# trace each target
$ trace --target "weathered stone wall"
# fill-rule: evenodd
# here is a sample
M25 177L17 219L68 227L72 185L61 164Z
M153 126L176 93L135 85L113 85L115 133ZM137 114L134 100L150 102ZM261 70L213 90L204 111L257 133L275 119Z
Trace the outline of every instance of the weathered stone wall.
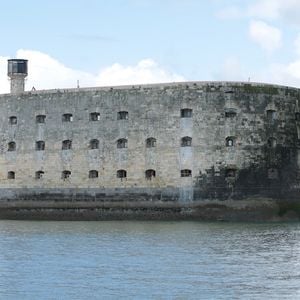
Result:
M239 199L261 196L269 198L288 197L299 198L299 176L300 156L298 141L300 137L299 93L297 89L271 85L215 82L188 82L180 84L165 84L104 88L61 90L27 92L20 95L0 95L0 121L1 129L0 152L0 186L3 190L0 199L20 199L24 195L35 197L42 189L41 196L54 195L57 199L79 194L93 196L93 190L104 191L96 200L105 199L108 193L112 198L121 193L124 200L134 189L140 195L146 195L145 200L153 200L157 201L166 199L186 202L207 199ZM128 139L128 148L117 149L117 140L122 138ZM181 147L181 138L186 136L192 138L191 146ZM62 140L72 140L72 150L62 150ZM146 148L146 139L151 137L156 138L156 147ZM99 139L99 149L89 149L89 142L93 139ZM45 141L45 151L36 151L36 141ZM192 117L181 117L181 109L192 109ZM150 180L144 176L147 169L155 170L155 177ZM127 170L127 179L117 178L117 170ZM128 119L119 120L117 115L121 111L128 111ZM192 171L192 177L181 177L181 172L184 168ZM72 122L62 122L62 114L72 114ZM45 123L36 123L36 115L46 115ZM89 178L89 170L98 170L99 178ZM100 113L100 120L90 121L90 113ZM8 151L8 144L11 140L16 143L16 151ZM70 178L62 180L62 173L65 169L71 171ZM10 124L9 119L12 115L17 117L17 124ZM44 171L43 177L39 179L34 178L37 171ZM15 172L15 179L7 179L10 171Z

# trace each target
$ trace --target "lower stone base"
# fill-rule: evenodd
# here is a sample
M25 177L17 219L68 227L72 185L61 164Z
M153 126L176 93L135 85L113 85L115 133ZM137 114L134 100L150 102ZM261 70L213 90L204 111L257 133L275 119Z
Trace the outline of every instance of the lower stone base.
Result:
M150 202L146 201L134 202L79 202L61 201L57 202L53 201L18 201L0 202L0 219L29 220L49 220L74 221L80 220L85 221L108 220L188 220L211 221L296 221L300 220L300 210L297 203L293 202L283 202L283 203L268 199L249 199L239 201L235 200L219 201L215 201L208 200L189 203L163 202Z

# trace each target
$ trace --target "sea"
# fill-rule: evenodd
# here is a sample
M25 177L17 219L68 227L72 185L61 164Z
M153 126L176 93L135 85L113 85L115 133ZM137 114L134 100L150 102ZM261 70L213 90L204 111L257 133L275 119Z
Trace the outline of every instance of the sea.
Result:
M206 222L112 221L90 222L4 221L0 222L0 299L44 299L221 299L300 299L300 223L246 223Z

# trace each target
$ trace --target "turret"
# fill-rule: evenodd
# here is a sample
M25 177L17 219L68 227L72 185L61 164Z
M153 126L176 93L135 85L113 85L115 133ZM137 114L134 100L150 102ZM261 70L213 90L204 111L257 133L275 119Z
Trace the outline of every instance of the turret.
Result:
M25 78L27 77L28 73L28 60L20 59L9 59L8 62L8 77L9 77L11 81L10 88L10 92L14 94L16 94L24 92L25 82Z

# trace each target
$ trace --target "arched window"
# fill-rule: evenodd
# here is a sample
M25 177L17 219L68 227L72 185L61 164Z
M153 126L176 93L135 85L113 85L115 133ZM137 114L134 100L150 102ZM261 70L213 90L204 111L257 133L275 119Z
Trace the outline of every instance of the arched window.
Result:
M127 148L127 139L119 139L117 142L117 148Z
M273 148L275 148L277 144L277 142L276 138L270 137L268 140L268 147Z
M191 118L192 116L192 109L186 108L185 109L181 109L181 118Z
M226 145L227 147L231 147L235 146L235 142L236 138L234 137L227 137L226 140Z
M15 116L10 116L9 119L9 124L12 125L13 125L17 124L17 117Z
M37 115L36 118L36 123L40 124L45 123L46 116L44 115Z
M99 121L100 119L100 113L96 112L92 112L91 114L90 112L90 121Z
M69 178L70 178L71 174L71 171L67 170L63 170L65 171L62 171L62 179L65 180Z
M187 136L185 138L184 136L181 140L181 147L188 147L192 145L192 138Z
M145 171L145 175L146 179L150 180L156 176L156 171L152 169L149 169Z
M12 142L9 142L8 145L8 151L16 151L16 144L13 140Z
M121 111L117 113L117 119L120 120L127 120L128 118L128 112L126 111Z
M43 141L37 141L36 144L36 151L41 151L45 150L45 142Z
M44 172L42 171L39 171L35 172L35 178L38 179L42 179L44 175Z
M146 147L149 148L156 147L156 139L152 137L148 138L146 140Z
M95 139L91 139L93 140L90 140L89 148L92 149L98 149L99 147L99 140Z
M70 140L64 140L62 143L62 150L68 150L72 148L72 141Z
M192 171L188 169L184 169L182 170L181 171L181 177L191 177L192 175Z
M9 171L7 175L7 178L10 179L15 179L15 172L13 171Z
M73 115L69 113L65 113L67 114L63 114L62 117L62 122L72 122L73 120Z
M96 170L90 170L89 173L89 178L98 178L98 171Z
M117 171L117 178L121 178L122 179L127 177L127 171L125 170L121 170L123 169Z

